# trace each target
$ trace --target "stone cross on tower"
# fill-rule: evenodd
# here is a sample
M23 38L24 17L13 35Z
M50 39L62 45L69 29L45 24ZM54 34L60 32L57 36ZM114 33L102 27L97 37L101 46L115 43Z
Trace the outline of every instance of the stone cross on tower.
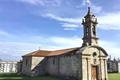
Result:
M96 35L96 25L98 24L97 19L92 13L90 7L88 7L88 12L86 16L84 18L82 22L84 28L83 32L84 31L83 41L83 45L81 46L94 46L98 45L98 39Z

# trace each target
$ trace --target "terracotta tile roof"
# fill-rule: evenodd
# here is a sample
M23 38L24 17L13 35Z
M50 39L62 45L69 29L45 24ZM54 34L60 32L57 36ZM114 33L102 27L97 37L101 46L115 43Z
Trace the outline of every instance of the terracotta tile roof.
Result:
M56 56L66 54L69 52L79 49L77 48L68 48L70 49L65 49L52 51L42 50L35 51L31 53L25 55L22 57L26 56L30 56L41 57L53 56Z
M52 51L43 50L40 50L36 51L29 53L23 56L38 56L39 58L39 56L43 57L44 56L48 56L51 52Z

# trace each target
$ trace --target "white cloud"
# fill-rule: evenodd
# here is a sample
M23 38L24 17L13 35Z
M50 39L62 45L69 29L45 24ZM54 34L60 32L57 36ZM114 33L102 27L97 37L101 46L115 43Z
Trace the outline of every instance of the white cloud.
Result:
M102 9L102 7L100 6L93 5L91 6L94 13L101 13Z
M42 15L42 17L46 17L49 18L62 22L61 26L63 26L64 30L75 30L80 26L81 20L80 18L68 18L57 16L53 14L49 13Z
M63 23L62 26L68 28L78 28L79 26L80 25L69 23Z
M41 16L46 17L59 21L72 23L80 23L81 21L81 19L79 18L68 18L57 16L53 14L49 13L48 13Z
M120 18L120 12L116 12L112 13L106 13L102 16L97 16L99 17L95 16L98 18L98 24L99 22L98 27L98 28L108 30L120 30L120 26L118 25L120 25L120 21L119 16ZM79 26L80 26L82 20L83 19L79 17L77 18L69 18L57 16L53 14L49 13L47 14L45 14L41 16L46 17L56 20L61 22L59 23L63 22L62 26L65 28L71 29L75 29Z
M63 37L53 37L52 39L51 37L51 42L56 43L54 44L58 44L55 46L58 46L57 49L67 48L74 47L81 47L82 43L82 39L78 37L71 37L67 38ZM120 48L118 44L118 43L113 42L109 41L101 40L99 41L99 45L105 49L107 51L108 55L112 55L113 59L115 56L116 58L120 57L119 51L120 53Z
M16 0L24 3L28 3L34 5L47 6L59 6L61 4L61 0Z
M34 5L40 3L43 4L41 2L39 2L40 0L19 0L19 1L21 1L21 2L25 2L30 4L34 4ZM18 1L18 0L17 0Z
M81 47L82 43L82 39L81 38L76 36L77 37L72 36L74 37L41 37L39 45L38 43L27 43L23 42L25 43L21 42L0 42L0 58L4 59L2 58L4 58L8 60L14 60L12 59L19 60L21 56L26 54L35 50L38 50L39 48L41 49L50 50L54 50L68 48L77 47ZM120 57L120 54L117 52L120 52L120 47L116 44L118 43L108 41L100 40L102 41L98 41L100 42L100 46L102 46L108 53L108 54L113 56L114 57Z
M62 23L62 25L65 31L66 30L75 30L81 26L79 24L69 23Z
M83 0L82 6L83 4L83 6L87 6L91 7L94 13L100 13L102 10L102 6L97 6L92 2L89 0Z
M73 17L69 18L65 17L61 17L59 13L65 9L61 10L63 9L60 9L65 7L59 5L69 2L71 2L69 0L65 2L66 1L60 0L19 0L19 1L32 4L34 5L49 6L59 6L61 7L56 9L56 7L53 12L52 9L54 8L48 7L47 7L46 11L46 15L44 12L42 16L45 17L50 18L61 22L60 23L62 22L64 24L60 25L63 26L64 30L76 30L79 25L80 27L81 22L81 18L80 17L76 18L71 18ZM93 10L95 13L99 13L102 9L102 7L98 6L95 5L90 2L90 0L83 0L83 3L84 5L81 6L87 6L85 4L87 3L91 3L91 5L93 9ZM71 7L67 7L67 10L71 10L69 8ZM66 24L67 22L67 26Z
M64 27L64 30L68 31L66 30L70 31L68 30L72 31L75 31L77 29L73 27Z
M109 41L100 41L100 45L107 51L108 55L111 55L113 59L115 57L116 58L120 58L120 53L119 55L120 49L120 48L118 44L118 43L113 42Z
M10 34L8 32L1 30L0 31L0 35L5 36L9 36Z
M84 6L88 5L86 6L89 6L91 5L91 1L89 0L83 0L83 1L82 5Z
M98 17L99 27L99 28L108 30L112 29L110 30L120 30L120 26L118 25L120 25L120 21L119 16L120 18L120 12L115 12L113 13L107 13L103 16Z
M91 3L90 0L85 0L86 3L89 4Z
M27 52L29 52L33 50L38 49L40 45L36 44L29 43L15 42L0 42L0 55L9 55L17 56L22 55ZM8 56L8 57L9 57L10 56Z
M75 37L71 38L57 37L47 37L49 38L45 37L40 37L40 41L39 45L38 43L33 43L17 42L0 42L0 58L4 59L5 60L20 60L22 55L24 55L35 50L38 50L39 48L42 49L53 50L60 49L64 48L77 47L77 45L81 43L80 41L81 41L79 37L79 39ZM74 42L73 40L74 38Z
M58 46L65 48L76 47L80 46L82 42L81 38L77 37L67 37L69 38L65 37L53 37L49 39L51 40L50 41Z

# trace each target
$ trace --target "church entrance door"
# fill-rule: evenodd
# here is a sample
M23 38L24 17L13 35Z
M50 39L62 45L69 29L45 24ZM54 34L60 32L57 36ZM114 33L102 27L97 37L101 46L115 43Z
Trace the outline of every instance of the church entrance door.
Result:
M92 80L97 80L97 66L92 66Z

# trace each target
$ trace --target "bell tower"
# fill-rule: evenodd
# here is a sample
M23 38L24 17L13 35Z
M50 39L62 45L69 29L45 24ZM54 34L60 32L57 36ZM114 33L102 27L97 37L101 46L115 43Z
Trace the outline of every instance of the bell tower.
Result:
M87 14L82 21L83 29L84 34L83 38L83 42L82 46L94 46L98 45L98 39L96 35L96 25L98 24L97 19L93 14L91 11L90 7L88 7L88 13Z

